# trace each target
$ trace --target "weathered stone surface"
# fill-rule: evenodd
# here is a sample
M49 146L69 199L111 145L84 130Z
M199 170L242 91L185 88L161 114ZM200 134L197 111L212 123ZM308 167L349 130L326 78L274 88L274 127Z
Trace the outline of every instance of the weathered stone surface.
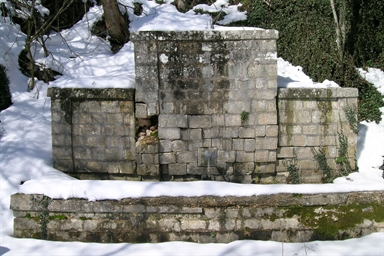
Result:
M164 179L185 180L225 180L233 182L286 182L282 162L297 157L303 169L301 173L307 182L321 182L321 176L313 163L312 147L327 148L326 156L331 168L337 168L335 160L338 156L338 135L341 131L348 139L348 158L352 163L356 148L357 137L350 128L344 113L346 108L357 106L357 90L349 88L306 89L300 88L277 88L277 57L276 48L277 30L252 30L155 32L143 31L131 34L135 46L135 89L84 89L50 88L48 93L51 97L53 162L55 167L78 178L90 177L145 180L153 179L160 168L160 163L166 172ZM209 166L214 167L208 174L208 165L204 154L213 150L216 154ZM152 134L145 138L147 130ZM255 176L255 162L258 167ZM280 173L278 179L276 171Z
M330 194L282 194L241 197L230 196L222 197L207 196L199 197L166 197L144 198L126 198L119 200L88 201L83 199L53 199L40 195L14 194L11 198L11 208L14 213L14 236L41 238L52 240L94 242L163 242L189 238L189 241L204 243L222 243L236 240L253 239L272 240L282 242L305 242L322 239L332 240L344 239L346 234L351 238L358 237L382 230L383 226L382 218L384 191L374 192L355 192ZM358 219L348 213L359 211L363 218ZM316 221L320 219L326 223L327 227L319 226ZM332 228L338 232L329 233ZM345 220L349 225L343 227ZM43 220L40 216L49 216Z

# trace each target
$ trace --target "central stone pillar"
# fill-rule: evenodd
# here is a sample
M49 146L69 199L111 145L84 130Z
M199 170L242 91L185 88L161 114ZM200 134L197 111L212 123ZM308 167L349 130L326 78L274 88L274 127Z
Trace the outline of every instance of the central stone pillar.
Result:
M136 79L136 118L158 118L159 158L160 176L162 180L194 180L205 179L247 183L272 182L275 175L275 167L278 136L276 101L277 89L277 61L276 47L277 31L252 28L247 30L205 31L159 32L137 32L131 34L135 47Z

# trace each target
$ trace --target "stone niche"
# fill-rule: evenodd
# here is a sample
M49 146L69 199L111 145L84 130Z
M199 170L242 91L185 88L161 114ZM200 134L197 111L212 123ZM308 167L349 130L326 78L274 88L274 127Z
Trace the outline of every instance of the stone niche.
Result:
M49 88L48 95L51 99L52 125L52 138L53 166L58 169L70 175L80 179L129 179L136 178L135 147L134 89L71 89Z
M292 179L287 169L287 163L296 163L302 183L322 183L325 174L315 159L313 152L324 152L328 166L335 172L343 168L337 162L348 160L350 167L354 169L357 136L350 127L344 110L357 108L357 89L346 88L318 89L277 89L277 62L276 41L279 33L274 30L255 29L244 30L160 32L156 31L131 32L131 39L135 45L135 89L68 89L50 88L48 93L52 100L52 127L54 167L79 179L110 179L174 181L209 180L245 183L291 183ZM348 140L347 154L341 158L338 154L340 147L340 133Z

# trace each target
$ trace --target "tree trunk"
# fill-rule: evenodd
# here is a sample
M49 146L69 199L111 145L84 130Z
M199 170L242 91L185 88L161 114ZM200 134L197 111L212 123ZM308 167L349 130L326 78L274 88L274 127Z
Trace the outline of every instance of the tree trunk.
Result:
M111 44L113 51L117 50L118 51L125 43L129 41L129 37L128 24L126 20L123 16L118 7L117 0L101 0L102 5L104 10L104 17L106 25L110 38L109 40ZM114 47L117 47L117 49L114 50Z
M342 60L344 59L344 54L346 35L346 5L345 0L342 0L341 6L339 12L339 14L337 14L336 8L334 0L330 0L330 2L334 18L336 30L336 41L341 61Z

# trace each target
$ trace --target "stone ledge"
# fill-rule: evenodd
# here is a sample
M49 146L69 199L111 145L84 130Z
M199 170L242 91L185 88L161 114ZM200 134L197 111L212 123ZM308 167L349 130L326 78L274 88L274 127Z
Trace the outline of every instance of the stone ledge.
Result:
M97 89L75 88L62 88L52 87L48 89L47 95L53 99L64 99L81 100L85 99L90 100L94 99L101 100L112 100L121 99L127 101L134 101L135 97L135 89L131 88L121 89L112 88L104 89Z
M278 88L278 100L289 99L301 99L305 100L324 99L328 99L328 100L336 98L358 98L358 88Z
M177 40L189 41L230 40L267 40L271 39L275 40L278 39L279 35L278 31L273 29L247 28L249 29L238 28L234 28L230 30L214 30L192 31L131 31L131 40L134 42L143 40L148 41L156 40L161 41L179 41Z
M128 242L132 243L149 242L182 241L205 243L223 243L245 239L270 240L282 242L305 242L315 240L334 240L357 237L380 231L383 227L384 191L362 192L314 194L283 194L242 197L229 196L223 197L212 196L192 197L127 198L120 200L89 201L85 199L52 199L43 195L31 194L14 194L11 198L11 208L14 214L14 236L22 238L37 238L64 241L103 242Z

